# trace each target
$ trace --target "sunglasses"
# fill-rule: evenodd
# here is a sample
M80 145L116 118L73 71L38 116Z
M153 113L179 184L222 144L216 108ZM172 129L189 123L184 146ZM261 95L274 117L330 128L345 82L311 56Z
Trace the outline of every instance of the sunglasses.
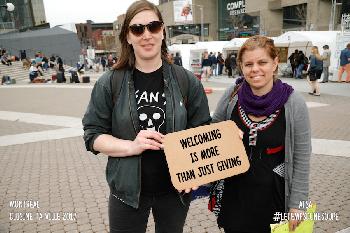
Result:
M145 31L146 26L147 28L147 30L152 33L154 34L160 32L162 28L163 24L163 22L159 21L153 21L145 25L141 24L134 24L129 26L129 29L133 35L137 36L141 36Z

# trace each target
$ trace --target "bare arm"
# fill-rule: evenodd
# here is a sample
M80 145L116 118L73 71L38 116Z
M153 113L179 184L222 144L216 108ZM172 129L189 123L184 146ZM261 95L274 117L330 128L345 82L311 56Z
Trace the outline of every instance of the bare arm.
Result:
M160 133L153 131L145 130L141 130L137 136L134 141L120 139L108 134L102 134L97 137L94 142L93 147L94 150L108 155L114 157L125 157L137 155L141 154L144 150L159 150L163 148L162 144L164 135Z

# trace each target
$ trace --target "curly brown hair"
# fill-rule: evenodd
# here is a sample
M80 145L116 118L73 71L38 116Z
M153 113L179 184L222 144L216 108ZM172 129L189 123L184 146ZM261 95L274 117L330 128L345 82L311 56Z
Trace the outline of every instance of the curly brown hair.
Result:
M242 71L242 58L243 54L247 51L251 51L256 49L259 48L265 49L269 55L273 60L279 55L278 49L275 47L273 39L269 38L265 36L255 35L257 36L253 36L246 40L239 50L238 53L237 61L240 71ZM277 70L274 71L275 77L278 71L278 65L276 69Z

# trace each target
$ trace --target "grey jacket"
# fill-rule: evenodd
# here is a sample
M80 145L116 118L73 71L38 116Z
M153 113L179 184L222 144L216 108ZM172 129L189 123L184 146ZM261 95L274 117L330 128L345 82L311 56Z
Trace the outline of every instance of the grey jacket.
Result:
M290 96L284 107L285 107L286 126L285 149L285 210L287 211L291 208L299 208L300 201L308 201L309 183L309 168L311 149L311 131L308 110L304 100L303 100L302 96L294 91ZM231 99L231 95L234 89L234 85L228 88L218 103L216 110L213 116L213 122L218 122L231 119L231 115L238 98L237 94Z
M134 140L140 130L132 71L127 69L122 83L121 90L115 105L113 105L113 94L111 88L111 82L112 72L108 71L98 80L93 88L90 101L83 119L85 145L87 150L96 154L100 153L92 148L96 138L102 134L109 134L121 139L128 140ZM187 107L183 102L183 97L178 84L171 71L171 66L163 61L164 92L166 99L166 127L167 133L174 132L202 125L207 124L211 121L207 98L202 85L198 79L191 73L187 71L188 82ZM116 196L125 203L135 208L138 208L141 188L141 156L119 157L109 157L106 169L106 177L112 194Z
M331 52L328 48L326 51L325 49L323 53L322 54L322 58L324 59L323 62L323 67L328 67L330 66L330 62Z

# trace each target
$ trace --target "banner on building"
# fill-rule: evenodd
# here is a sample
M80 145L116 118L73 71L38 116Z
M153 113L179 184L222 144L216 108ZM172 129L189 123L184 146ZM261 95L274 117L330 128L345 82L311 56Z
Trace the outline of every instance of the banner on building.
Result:
M175 0L177 1L173 1L174 17L174 22L183 24L186 23L193 23L193 13L192 9L193 5L192 4L192 0Z
M234 16L242 14L244 14L246 9L245 6L245 0L239 0L237 1L231 1L227 3L226 8L230 16Z
M350 14L350 1L348 0L342 0L342 4L341 7L342 5L341 11L342 16L344 14Z

